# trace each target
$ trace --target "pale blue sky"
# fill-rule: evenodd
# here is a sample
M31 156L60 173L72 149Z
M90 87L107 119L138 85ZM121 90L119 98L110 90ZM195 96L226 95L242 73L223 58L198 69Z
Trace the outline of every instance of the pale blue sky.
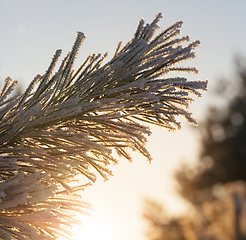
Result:
M106 1L46 0L39 1L29 0L0 0L0 7L0 30L1 34L0 45L0 78L2 79L9 75L27 84L36 73L42 73L46 68L53 54L57 48L63 49L64 55L70 48L76 35L76 31L81 31L85 33L87 38L81 49L81 59L93 52L103 52L107 51L112 54L118 41L127 42L132 36L139 20L142 16L146 21L150 22L159 11L163 13L161 24L162 29L180 19L184 21L181 34L189 34L192 39L200 39L202 44L197 51L198 59L192 62L200 69L201 77L211 79L215 75L229 69L233 52L246 52L245 42L246 34L244 30L246 19L245 14L246 2L242 0L227 1L223 0L214 1L210 0L206 1L192 0L184 1L178 0L167 1L163 0L141 1L120 1L110 0Z
M233 54L238 53L246 54L246 33L245 29L246 19L246 0L208 0L204 1L194 0L153 0L149 1L137 0L78 1L74 0L0 0L0 86L7 76L19 80L22 86L26 86L37 73L42 74L47 68L56 49L62 48L64 56L70 49L76 36L76 31L83 31L86 35L86 39L81 48L81 53L78 58L77 67L88 54L108 51L111 57L119 40L120 41L127 42L133 35L140 18L144 18L149 23L159 11L163 13L163 18L159 24L164 29L179 19L183 20L182 35L190 35L191 40L201 39L202 45L196 50L197 58L187 65L196 66L200 71L198 76L189 75L189 79L209 79L209 90L215 83L217 78L221 76L229 77L233 70ZM189 128L185 125L183 130L174 134L168 132L164 129L153 128L153 134L150 138L148 145L154 160L150 166L145 160L137 156L133 164L123 162L113 169L115 176L106 183L99 182L96 186L85 192L85 198L94 202L103 222L114 230L114 239L120 240L131 239L138 240L142 239L141 205L143 196L148 196L168 202L173 210L179 211L180 207L170 203L176 203L174 198L170 197L172 193L171 170L175 168L180 159L195 159L197 151L197 140L195 135L190 132ZM197 98L192 108L195 117L201 120L206 104L209 100L209 91L202 100Z

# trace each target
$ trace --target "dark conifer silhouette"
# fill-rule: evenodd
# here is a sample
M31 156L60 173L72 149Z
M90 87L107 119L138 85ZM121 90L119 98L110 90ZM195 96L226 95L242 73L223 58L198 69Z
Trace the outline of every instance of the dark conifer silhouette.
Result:
M214 97L219 101L226 103L224 108L215 107L211 108L205 121L200 124L199 128L201 131L201 140L202 148L199 160L200 163L196 169L182 169L176 173L176 177L182 187L181 188L182 195L190 199L198 193L197 200L201 199L201 193L204 189L204 194L212 191L213 186L233 181L241 180L246 181L246 112L246 69L245 58L236 58L236 72L233 81L227 81L226 79L218 84ZM193 199L195 204L196 199Z
M147 201L144 211L144 217L149 222L150 226L147 234L150 240L163 240L167 239L178 240L242 240L246 239L246 213L245 209L246 199L246 110L246 60L241 57L236 59L236 73L232 81L228 81L224 79L218 83L214 96L214 101L220 101L225 106L221 109L218 103L216 107L211 107L204 122L199 124L198 130L200 130L201 142L201 151L199 160L196 167L183 166L175 172L175 176L178 181L180 194L194 207L192 213L185 216L175 217L167 217L163 206L155 202Z

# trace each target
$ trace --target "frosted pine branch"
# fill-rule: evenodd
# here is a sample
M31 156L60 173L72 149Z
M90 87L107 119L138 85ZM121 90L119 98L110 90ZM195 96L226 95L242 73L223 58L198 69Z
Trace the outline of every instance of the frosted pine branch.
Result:
M34 239L38 237L44 239L54 239L60 234L69 237L63 227L74 223L72 216L66 211L77 211L87 213L88 204L80 200L77 192L87 185L75 186L73 182L76 176L83 175L94 183L96 179L95 169L105 180L112 174L107 165L118 162L111 154L114 149L119 156L131 161L128 149L140 152L150 161L151 157L145 146L146 136L151 133L149 129L144 123L152 124L172 130L180 129L180 123L176 120L176 116L183 116L188 122L196 124L196 120L192 118L191 114L187 109L193 100L189 94L194 94L201 98L200 90L206 90L207 81L190 81L182 77L169 77L168 72L198 72L195 67L189 68L174 65L183 61L189 60L195 57L193 49L199 45L200 41L195 41L184 46L185 42L189 42L189 36L178 38L182 21L177 22L156 36L154 35L159 28L157 22L162 18L159 13L154 20L149 24L144 25L144 19L140 20L134 37L122 48L120 42L112 59L103 65L103 61L107 55L93 54L87 58L78 70L74 71L73 67L80 47L85 38L84 34L79 31L71 51L67 54L56 73L54 70L62 50L57 50L47 71L42 75L37 75L23 94L17 97L7 98L18 82L6 78L0 97L0 231L1 239Z

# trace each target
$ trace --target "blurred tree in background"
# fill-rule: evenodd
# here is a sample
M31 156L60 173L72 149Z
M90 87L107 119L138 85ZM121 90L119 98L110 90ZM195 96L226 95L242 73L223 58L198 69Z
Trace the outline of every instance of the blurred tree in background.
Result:
M146 200L145 205L144 216L149 222L151 227L147 233L148 238L152 240L172 239L179 240L188 240L203 239L207 240L232 239L239 240L246 239L246 219L245 204L246 198L245 194L246 168L246 127L245 123L246 115L246 60L242 57L238 57L235 62L236 68L236 72L233 81L220 81L215 91L214 100L223 103L224 107L220 108L217 106L211 107L206 119L199 127L201 139L201 149L198 166L191 168L183 165L174 175L178 182L180 194L194 206L194 212L190 216L172 218L168 218L162 206L158 203Z
M227 103L225 108L220 109L216 107L211 108L205 121L200 126L202 150L199 159L200 164L194 169L183 168L177 171L176 177L181 186L181 194L194 204L200 205L199 204L204 201L205 195L209 196L208 191L213 192L218 195L219 183L223 184L228 182L240 180L246 181L246 126L244 120L246 117L246 66L244 58L236 58L236 75L232 82L224 81L224 85L220 82L215 92L216 96L220 96L220 101Z
M171 217L167 215L166 211L163 205L155 201L145 200L144 218L148 221L149 226L146 232L147 238L151 240L208 240L246 240L246 228L245 224L246 220L246 211L245 207L246 199L245 191L246 187L245 182L241 181L228 183L223 185L223 196L207 200L200 204L198 209L184 216Z

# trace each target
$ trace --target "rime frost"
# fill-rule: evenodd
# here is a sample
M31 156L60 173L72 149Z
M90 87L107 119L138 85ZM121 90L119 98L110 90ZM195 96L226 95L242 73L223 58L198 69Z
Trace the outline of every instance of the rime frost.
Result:
M178 66L174 64L194 58L195 54L192 50L199 45L201 41L196 41L183 45L190 40L188 36L178 38L182 21L177 22L155 36L156 31L160 28L157 24L161 17L159 13L150 24L143 25L145 20L141 19L134 36L124 47L120 41L117 47L113 58L103 65L103 61L107 55L93 54L87 58L78 70L74 71L73 67L80 47L85 38L84 34L79 31L72 49L63 60L57 72L53 73L62 50L57 50L46 73L36 76L22 95L12 98L7 98L18 82L7 78L0 96L0 200L0 236L4 239L33 239L38 237L44 239L55 239L59 234L68 236L64 226L69 226L75 222L74 217L66 211L76 211L87 213L88 204L78 198L77 192L87 185L74 185L74 176L82 174L92 182L96 180L95 170L105 179L112 174L107 166L111 163L118 163L111 155L112 148L121 157L132 161L127 149L141 152L150 162L151 156L145 147L146 136L150 134L150 129L143 123L149 123L172 130L180 129L180 123L176 121L176 116L183 116L188 122L196 124L187 108L192 100L189 93L201 97L200 90L206 90L207 81L189 81L185 78L167 76L171 72L185 72L198 73L197 69Z

